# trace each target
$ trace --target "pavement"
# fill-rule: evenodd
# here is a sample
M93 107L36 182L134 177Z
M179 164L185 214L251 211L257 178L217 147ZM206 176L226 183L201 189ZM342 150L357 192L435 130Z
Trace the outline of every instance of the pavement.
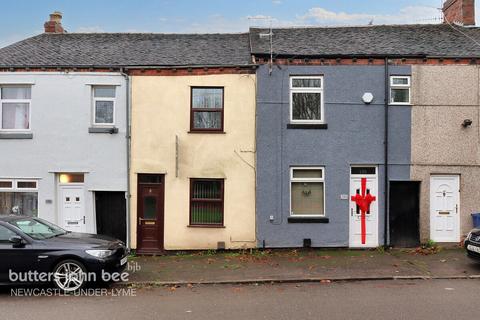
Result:
M131 257L129 261L130 275L128 282L129 286L146 285L228 284L283 282L318 282L407 279L480 279L480 263L467 258L462 248L454 247L435 250L395 249L384 251L379 249L371 250L349 250L345 249L331 250L312 249L308 250L250 250L238 252L181 252L164 256L143 256Z
M273 319L277 320L296 319L342 319L363 320L390 319L394 320L413 319L435 320L450 319L460 320L477 318L478 310L478 291L480 280L404 280L400 281L379 281L289 284L231 285L205 285L185 286L177 288L165 287L143 287L124 295L107 295L32 297L0 295L1 320L22 320L26 319L47 320L58 318L65 320L115 319L120 320L166 319L170 320L185 319L205 320L216 319Z

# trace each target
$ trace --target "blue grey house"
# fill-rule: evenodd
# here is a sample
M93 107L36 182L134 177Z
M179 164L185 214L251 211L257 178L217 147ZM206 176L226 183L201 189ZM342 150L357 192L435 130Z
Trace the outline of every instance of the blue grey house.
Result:
M469 48L468 39L459 36L455 30L445 25L366 26L362 27L263 29L255 28L250 29L250 44L253 57L259 66L257 73L257 237L258 247L374 247L385 244L416 245L419 241L419 205L420 181L411 180L412 102L414 83L412 69L414 65L441 64L448 58L452 64L466 63L459 59L458 47Z

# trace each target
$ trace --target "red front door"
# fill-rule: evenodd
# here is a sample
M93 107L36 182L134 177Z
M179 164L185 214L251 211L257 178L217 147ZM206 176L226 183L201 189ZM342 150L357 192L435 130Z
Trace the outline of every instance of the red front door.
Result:
M141 254L148 254L161 253L164 248L164 175L147 175L138 175L138 197L137 224L138 228L137 237L137 252Z

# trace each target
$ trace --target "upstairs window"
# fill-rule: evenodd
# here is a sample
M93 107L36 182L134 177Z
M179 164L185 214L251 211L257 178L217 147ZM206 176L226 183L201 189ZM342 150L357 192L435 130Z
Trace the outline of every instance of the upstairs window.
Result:
M191 87L191 126L190 131L195 132L223 132L224 112L224 87Z
M290 78L290 123L324 123L323 81L323 77L319 76L296 76Z
M10 131L26 131L30 130L30 116L31 94L31 86L23 86L9 85L0 87L0 118L1 130Z
M410 76L391 76L390 79L390 104L411 104L411 80Z
M93 125L100 126L114 126L115 122L115 106L116 90L115 86L93 86Z
M190 184L191 184L190 197L190 226L223 226L224 216L224 179L191 179Z

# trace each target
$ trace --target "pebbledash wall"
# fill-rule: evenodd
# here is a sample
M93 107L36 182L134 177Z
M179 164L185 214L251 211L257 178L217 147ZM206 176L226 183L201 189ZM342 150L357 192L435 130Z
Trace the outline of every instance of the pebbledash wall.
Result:
M256 246L255 228L255 97L256 78L254 74L228 74L172 76L132 76L132 156L130 180L131 184L131 248L137 248L137 182L138 174L165 174L164 193L164 249L169 250L196 249L216 249L219 242L224 242L227 249L250 248ZM189 227L189 216L190 178L223 178L225 183L224 208L224 226L219 228L199 227ZM224 87L224 133L189 133L190 126L191 87ZM178 154L176 150L176 137L178 137Z
M479 105L480 69L477 65L450 66L436 66L414 65L412 69L413 98L412 125L412 160L411 179L421 181L420 220L421 237L423 241L430 239L430 175L447 174L460 175L460 236L464 236L472 227L471 213L479 212L480 186L480 109ZM471 127L463 128L462 124L466 118L473 121Z
M379 221L378 225L379 245L383 245L384 225L384 119L385 71L383 65L350 66L296 66L282 65L278 68L274 67L271 76L267 65L261 65L257 72L258 91L257 102L257 238L259 247L303 247L303 239L310 238L312 247L344 247L349 245L349 198L341 198L341 195L350 195L350 165L378 165L378 187ZM290 209L290 170L291 166L321 166L325 168L325 215L329 219L329 223L289 223ZM329 129L288 129L289 117L289 78L293 75L322 75L324 80L325 119ZM411 105L390 105L389 110L390 115L389 128L390 141L389 166L390 180L410 180L410 159ZM390 66L390 75L411 75L411 66ZM370 105L363 103L362 97L365 92L372 92L375 98Z
M126 90L124 77L118 73L32 72L1 72L0 77L0 85L24 85L31 86L30 129L26 136L31 135L30 139L12 139L8 132L2 131L0 137L0 179L25 179L38 181L38 217L63 225L59 220L59 206L57 193L58 185L58 173L84 173L86 232L95 233L94 191L127 191L126 140L126 124L125 120L126 106ZM116 87L115 118L115 127L119 129L117 134L101 133L89 133L89 129L92 125L92 85L108 85Z

